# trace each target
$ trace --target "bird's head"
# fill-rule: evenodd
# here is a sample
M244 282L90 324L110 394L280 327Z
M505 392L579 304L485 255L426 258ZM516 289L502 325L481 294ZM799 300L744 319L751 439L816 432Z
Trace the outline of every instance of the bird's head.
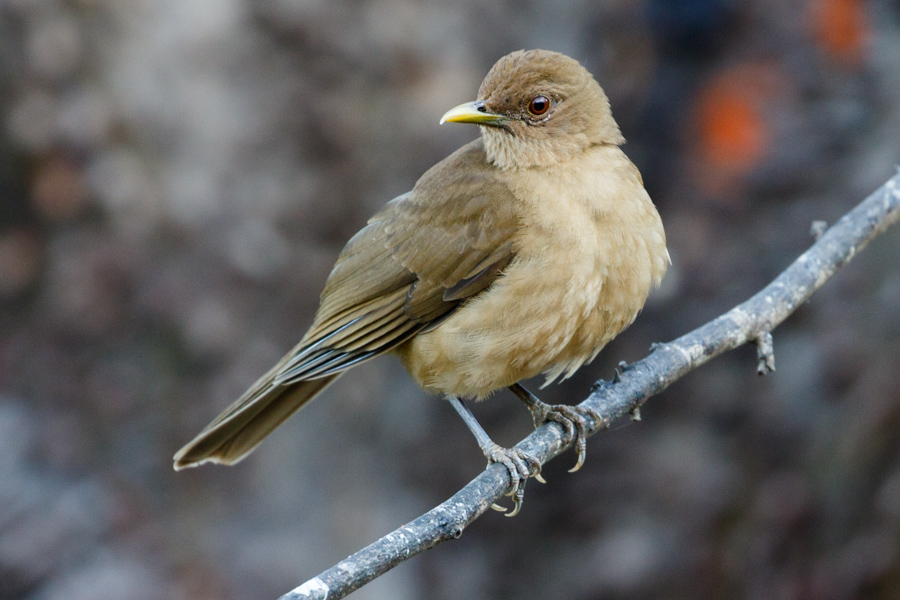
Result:
M481 126L482 136L488 159L502 169L550 166L598 144L620 145L624 140L612 115L607 97L590 73L575 60L559 53L542 50L515 51L497 61L481 84L477 100L451 109L442 117L441 122L475 123Z

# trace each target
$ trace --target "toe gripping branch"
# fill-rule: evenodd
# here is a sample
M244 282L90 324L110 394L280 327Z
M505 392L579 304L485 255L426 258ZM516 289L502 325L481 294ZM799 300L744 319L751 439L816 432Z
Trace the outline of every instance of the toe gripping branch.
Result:
M577 462L568 472L577 472L584 463L586 456L586 442L593 424L603 422L603 417L598 411L580 406L562 405L549 405L538 399L535 395L519 384L514 384L509 388L529 409L532 415L535 429L547 422L556 422L563 427L567 440L574 440L574 445L577 456Z

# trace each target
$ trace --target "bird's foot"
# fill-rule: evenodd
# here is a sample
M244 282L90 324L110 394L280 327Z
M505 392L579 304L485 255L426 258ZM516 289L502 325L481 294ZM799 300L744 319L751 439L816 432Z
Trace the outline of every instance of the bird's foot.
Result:
M577 456L577 463L568 471L573 473L577 471L583 466L586 456L586 442L591 425L589 419L597 423L602 422L602 416L595 410L579 406L563 405L549 405L542 402L532 413L536 427L548 422L557 422L565 429L567 439L575 439L574 446Z
M538 428L547 422L555 422L560 424L566 432L566 439L570 440L574 439L574 444L578 457L575 466L568 472L576 472L583 466L586 456L586 442L591 425L589 419L597 423L603 423L603 417L598 411L580 406L562 405L550 405L543 402L529 391L519 384L510 385L510 390L524 402L531 412L535 427Z
M488 460L488 466L494 463L501 463L506 467L510 477L510 490L506 495L514 497L514 510L505 516L514 517L520 511L524 496L524 489L527 479L532 476L542 483L547 483L541 476L541 464L538 460L517 448L504 448L493 442L477 421L474 416L462 400L453 395L446 398L462 418L475 437L483 453ZM493 503L490 507L501 512L505 512L506 508Z
M494 463L501 463L507 468L510 478L510 489L506 495L512 497L514 504L513 510L504 516L511 517L517 515L521 508L523 502L525 485L528 478L532 476L540 482L545 483L541 475L541 465L539 461L518 448L504 448L492 442L483 449L489 466ZM493 503L492 508L501 512L505 512L506 508Z

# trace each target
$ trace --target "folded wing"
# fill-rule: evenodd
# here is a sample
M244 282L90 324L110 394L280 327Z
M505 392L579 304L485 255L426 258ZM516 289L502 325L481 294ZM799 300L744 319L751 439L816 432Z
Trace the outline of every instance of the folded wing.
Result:
M502 175L487 163L480 140L467 145L427 172L410 192L391 201L346 245L325 285L315 320L303 340L175 456L176 469L210 461L231 464L243 458L268 434L348 368L393 349L420 332L436 327L465 301L489 287L514 257L513 238L517 225Z

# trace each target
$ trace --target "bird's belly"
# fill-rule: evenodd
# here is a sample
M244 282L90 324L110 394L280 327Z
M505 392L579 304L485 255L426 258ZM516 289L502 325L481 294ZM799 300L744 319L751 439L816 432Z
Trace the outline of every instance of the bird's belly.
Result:
M496 390L546 371L549 381L564 373L569 374L596 355L602 347L632 322L645 300L651 285L651 274L634 268L633 256L641 244L635 241L602 247L602 238L593 238L590 250L569 244L544 249L540 254L517 258L493 286L464 305L433 331L416 336L397 350L411 376L425 389L436 393L481 399ZM549 266L565 264L564 270Z

